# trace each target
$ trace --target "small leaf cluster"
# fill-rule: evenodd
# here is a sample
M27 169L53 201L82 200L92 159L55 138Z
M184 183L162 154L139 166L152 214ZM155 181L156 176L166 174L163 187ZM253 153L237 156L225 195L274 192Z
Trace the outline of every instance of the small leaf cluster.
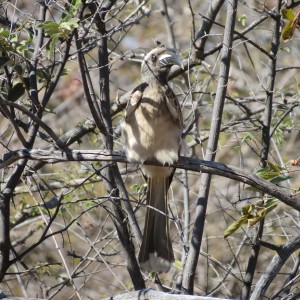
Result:
M18 55L27 57L29 53L33 52L33 48L31 47L32 39L33 41L33 36L31 32L25 28L21 29L18 29L12 32L1 27L0 32L0 49L4 52L12 52L18 54ZM26 38L24 37L24 33L26 33Z
M44 29L46 35L50 37L50 41L47 46L48 54L49 59L55 51L56 43L60 40L61 42L67 40L71 31L76 28L78 28L79 21L80 21L78 17L76 17L77 14L82 5L82 1L78 0L72 0L71 4L67 6L67 7L62 16L62 18L59 22L51 21L45 21L37 27Z
M271 211L278 205L278 200L274 198L272 198L262 203L250 204L245 205L242 209L241 217L236 221L227 227L227 228L224 233L224 238L226 238L231 235L241 227L247 222L248 223L248 227L252 227L253 226L262 219Z
M285 173L287 171L285 167L281 167L275 164L268 161L266 161L266 167L262 168L260 168L256 171L256 175L257 175L262 178L262 179L267 180L274 184L278 184L279 183L287 180L293 178Z
M56 44L60 39L62 40L66 40L72 30L78 27L78 25L79 19L75 17L73 18L66 17L59 22L58 23L53 21L46 21L39 25L38 27L43 29L45 30L45 34L49 36L50 38L50 42L48 46L47 45L48 54L48 58L50 58L53 53L54 53Z
M224 235L225 238L229 236L237 230L243 225L247 222L249 227L253 226L263 218L271 211L276 207L278 203L278 199L271 198L261 203L249 204L245 205L242 209L241 216L238 220L233 223L225 230ZM258 169L255 174L265 180L269 181L274 184L277 184L293 177L286 174L286 168L277 165L277 164L266 161L266 166Z
M0 69L6 69L6 72L10 73L9 78L12 80L8 83L7 81L2 84L0 92L1 96L5 99L9 101L13 102L17 100L25 93L26 89L29 90L29 77L25 73L26 67L26 63L27 59L33 51L31 47L33 36L31 32L26 28L21 26L13 31L6 30L2 28L0 30L0 48L1 52L0 61Z

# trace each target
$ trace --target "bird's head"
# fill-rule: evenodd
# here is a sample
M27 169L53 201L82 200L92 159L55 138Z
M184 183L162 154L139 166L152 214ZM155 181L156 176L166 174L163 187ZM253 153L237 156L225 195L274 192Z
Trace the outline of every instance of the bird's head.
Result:
M142 75L142 79L145 83L150 80L156 79L161 82L167 82L168 77L170 69L173 65L177 65L183 68L183 63L180 57L175 49L170 49L162 45L150 51L145 57L142 63L141 70Z

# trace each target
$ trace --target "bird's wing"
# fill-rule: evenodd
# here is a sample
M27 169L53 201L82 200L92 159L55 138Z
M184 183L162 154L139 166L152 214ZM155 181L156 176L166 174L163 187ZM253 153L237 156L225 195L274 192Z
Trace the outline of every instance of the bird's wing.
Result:
M172 116L174 121L177 123L179 123L181 130L183 127L183 119L181 110L180 105L173 91L169 88L166 93L166 101L168 109Z
M133 90L127 103L127 105L125 111L125 119L129 117L135 110L138 106L143 96L143 93L145 89L148 85L147 83L142 83Z

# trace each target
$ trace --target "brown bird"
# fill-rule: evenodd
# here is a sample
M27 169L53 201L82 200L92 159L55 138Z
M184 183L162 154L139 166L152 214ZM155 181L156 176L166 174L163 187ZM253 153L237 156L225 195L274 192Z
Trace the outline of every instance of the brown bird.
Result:
M131 161L143 163L147 160L157 160L165 166L142 166L142 170L147 179L148 184L147 201L147 209L142 243L139 255L139 262L142 270L146 272L168 272L174 260L174 256L169 231L167 195L174 171L169 165L177 161L182 141L183 122L181 110L177 98L168 84L168 77L171 66L176 65L183 66L182 61L176 51L163 46L159 46L148 53L143 60L141 68L141 75L142 83L133 90L127 104L122 131L127 158Z

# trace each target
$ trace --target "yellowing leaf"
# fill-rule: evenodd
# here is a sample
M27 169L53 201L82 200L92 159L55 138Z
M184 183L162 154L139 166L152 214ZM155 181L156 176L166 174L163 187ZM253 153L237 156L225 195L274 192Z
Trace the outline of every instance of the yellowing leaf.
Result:
M248 226L251 227L254 225L262 219L271 211L275 208L276 208L278 204L278 200L277 199L273 199L274 202L272 204L272 202L265 205L264 203L264 206L266 207L257 209L257 210L255 214L252 218L248 218Z
M175 260L173 264L173 266L177 269L181 271L183 270L183 266L181 261L177 260Z
M282 34L282 38L284 42L286 42L292 38L294 33L295 28L292 26L293 22L290 22L286 24L283 29Z
M266 161L268 167L274 171L276 172L280 172L283 168L275 164L268 161Z
M249 204L248 204L243 207L242 208L242 215L245 216L249 216L249 215L253 209L254 208L252 203L251 205Z
M292 8L287 9L285 8L284 7L281 11L281 13L285 19L290 20L288 21L293 21L294 17L294 14Z
M286 42L292 38L297 25L299 23L300 15L300 9L295 16L287 23L283 29L282 34L282 38L284 42ZM289 16L290 18L290 15Z
M262 219L262 216L258 215L250 219L248 219L248 227L252 227L253 226Z
M226 238L236 231L238 229L244 224L245 224L248 218L246 216L242 216L241 218L233 223L228 227L227 228L224 233L224 238Z

